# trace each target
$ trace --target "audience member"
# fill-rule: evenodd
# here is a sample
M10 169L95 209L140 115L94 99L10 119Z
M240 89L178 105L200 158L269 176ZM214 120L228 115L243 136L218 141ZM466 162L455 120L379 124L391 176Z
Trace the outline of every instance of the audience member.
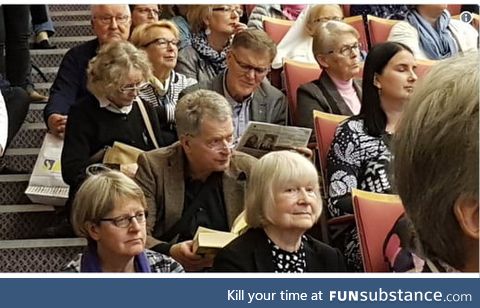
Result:
M290 20L294 21L301 13L307 6L307 5L296 4L292 5L270 4L266 4L264 5L256 5L252 11L249 17L248 24L247 24L249 28L253 28L261 30L264 30L263 21L263 17L268 17L280 19L285 20Z
M343 20L343 12L340 6L336 4L326 4L324 5L313 5L303 11L289 30L281 41L277 46L277 54L272 64L272 68L277 69L281 68L285 59L290 59L307 63L316 63L315 55L312 52L313 36L318 25L330 20L341 21Z
M190 25L186 18L188 10L193 6L189 5L170 5L169 8L172 12L173 17L171 17L171 21L176 25L179 31L179 38L180 42L178 48L180 50L187 46L191 44L192 33Z
M50 43L49 39L55 32L54 26L52 21L48 14L48 5L30 5L31 20L34 36L34 40L32 46L33 49L54 49L57 47Z
M433 68L415 91L402 116L394 141L394 165L395 183L407 213L414 225L427 259L425 272L479 272L479 173L479 60L477 52L463 56L458 56L440 63Z
M145 23L151 23L159 21L160 10L159 5L155 4L134 4L129 6L131 13L131 30L135 29L136 27Z
M162 20L157 22L141 25L134 30L130 39L133 44L142 49L145 50L152 65L153 75L149 85L145 88L140 90L139 96L157 110L160 117L160 123L162 130L169 133L169 137L166 141L170 144L177 140L177 135L175 129L175 109L180 92L187 87L198 82L174 71L177 62L179 38L179 32L175 25L171 22L166 20Z
M359 81L353 81L360 71L360 52L361 46L359 40L359 35L355 28L342 22L336 21L328 21L318 26L313 38L313 43L312 50L322 71L318 79L300 86L297 91L297 116L296 123L301 126L313 128L313 110L317 110L328 113L348 115L355 115L359 114L361 107L361 85Z
M372 15L380 18L398 20L403 20L407 13L408 9L406 5L374 5L368 4L370 5L350 5L350 16L362 15L364 20L366 21L366 15Z
M405 44L412 50L416 59L420 59L441 60L452 56L460 52L464 52L478 49L478 32L471 25L459 20L452 19L447 9L447 4L441 5L417 5L410 8L406 15L406 20L398 23L392 27L388 40Z
M223 272L344 272L345 268L343 257L340 252L305 234L316 222L322 213L322 202L319 189L318 175L314 165L306 158L299 154L287 151L279 151L266 154L253 166L247 185L245 206L246 210L246 221L250 229L221 250L215 258L213 270Z
M145 250L146 236L146 224L147 214L145 197L141 189L132 179L117 171L107 171L102 173L90 176L80 188L75 200L72 218L73 225L78 236L88 238L88 246L85 253L79 255L72 261L66 265L62 271L69 272L183 272L183 267L171 258L156 252Z
M277 89L271 85L265 77L270 70L271 63L276 53L276 46L266 33L260 30L248 29L234 36L230 50L227 54L227 69L211 80L205 81L186 89L185 93L198 89L205 89L212 90L224 96L229 103L233 111L233 120L236 138L240 137L246 129L249 121L257 121L285 125L287 121L287 104L285 96Z
M189 8L187 14L187 19L191 25L192 29L192 34L191 45L184 48L179 52L178 60L176 71L201 82L205 82L221 73L226 67L226 63L227 51L230 45L232 35L237 33L246 29L246 26L238 21L243 12L239 5L197 5Z
M86 82L86 71L88 63L96 54L99 48L103 45L112 41L127 40L130 32L130 13L128 5L92 5L91 10L93 32L97 35L95 39L84 43L69 50L64 57L60 66L54 82L50 90L50 96L49 101L44 110L44 118L51 133L58 136L63 137L68 114L71 106L75 104L79 99L87 95Z
M355 188L380 193L392 193L392 188L388 173L391 157L390 140L392 135L396 130L396 124L402 113L404 106L409 100L417 79L415 72L416 64L412 51L405 45L399 43L387 42L373 46L368 53L364 68L362 89L363 94L360 115L349 118L338 127L327 158L327 172L329 181L328 198L328 207L330 215L334 217L353 213L351 197L351 189ZM358 248L358 236L353 225L350 234L346 236L346 253L348 269L359 271L362 267Z
M244 185L251 166L257 159L243 153L232 151L234 133L231 108L226 99L217 93L206 90L199 90L184 96L179 100L175 115L179 142L167 147L142 154L138 160L139 168L135 178L146 194L149 215L147 229L153 237L148 246L153 250L169 255L182 264L187 271L198 271L212 266L213 257L196 255L192 249L192 239L199 226L225 231L230 229L234 220L243 209Z

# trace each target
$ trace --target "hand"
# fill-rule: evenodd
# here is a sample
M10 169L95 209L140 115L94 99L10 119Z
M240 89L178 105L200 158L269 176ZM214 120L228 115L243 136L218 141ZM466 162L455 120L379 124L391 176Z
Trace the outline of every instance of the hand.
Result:
M247 29L247 25L243 23L238 22L233 25L233 30L234 34L237 34Z
M193 252L193 241L190 240L179 243L173 245L170 249L170 256L178 262L184 267L186 271L199 271L207 267L213 267L213 256L210 255L206 256L202 256L198 255Z
M136 163L132 163L130 164L121 164L120 167L120 171L126 175L131 178L134 178L137 170L138 168L138 164Z
M64 136L67 119L67 117L68 116L55 113L51 114L48 118L47 124L50 132L56 136L62 138L63 140Z

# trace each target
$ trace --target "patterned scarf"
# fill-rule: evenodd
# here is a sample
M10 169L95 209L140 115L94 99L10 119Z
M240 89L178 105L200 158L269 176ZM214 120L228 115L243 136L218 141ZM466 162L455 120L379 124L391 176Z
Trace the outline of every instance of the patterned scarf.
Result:
M197 34L193 33L191 41L192 43L192 47L204 58L211 64L217 74L221 73L226 67L226 57L229 46L228 44L220 53L215 50L210 46L208 42L207 37L204 31Z
M299 15L302 11L307 5L282 5L282 12L285 17L290 20L296 20Z
M434 27L429 23L415 10L410 10L406 16L406 20L418 31L420 44L422 48L429 58L433 60L441 60L450 57L458 52L457 46L448 28L450 21L450 13L445 9L437 20Z

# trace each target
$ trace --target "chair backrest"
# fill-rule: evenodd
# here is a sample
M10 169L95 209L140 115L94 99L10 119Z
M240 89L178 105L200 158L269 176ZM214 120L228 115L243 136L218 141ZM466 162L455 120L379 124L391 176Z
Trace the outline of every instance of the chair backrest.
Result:
M368 42L367 35L363 18L361 15L356 15L358 16L353 16L345 18L344 22L355 28L358 32L360 36L359 41L361 43L363 51L364 50L368 50L369 48Z
M373 46L373 45L387 41L391 29L399 20L392 20L381 18L371 15L367 15L368 28L370 39L370 45Z
M263 20L264 30L277 45L279 44L290 28L293 25L294 21L278 19L279 18L263 17Z
M344 17L349 17L350 15L350 6L352 5L341 4L343 5L339 5L343 8L342 9Z
M455 15L459 15L461 13L461 9L462 5L461 4L457 5L455 5L449 4L448 6L447 4L447 8L450 13L452 16Z
M318 78L321 72L321 68L316 64L306 63L288 59L286 59L283 64L283 68L285 79L285 85L286 93L289 105L289 111L291 119L291 122L294 126L296 122L297 90L300 85L307 83Z
M433 66L438 63L438 61L430 60L417 60L417 65L416 74L418 77L418 79L420 79L424 78Z
M368 192L352 189L352 199L355 218L358 233L363 264L365 272L388 272L389 268L384 258L383 247L386 236L392 228L398 218L404 211L402 203L400 199L397 195L391 195Z
M320 162L321 174L323 178L323 188L325 193L328 185L326 169L327 165L327 156L330 149L331 144L334 138L336 130L340 122L344 120L349 117L342 115L337 115L323 112L315 110L313 114L314 120L315 133L318 150L319 158Z

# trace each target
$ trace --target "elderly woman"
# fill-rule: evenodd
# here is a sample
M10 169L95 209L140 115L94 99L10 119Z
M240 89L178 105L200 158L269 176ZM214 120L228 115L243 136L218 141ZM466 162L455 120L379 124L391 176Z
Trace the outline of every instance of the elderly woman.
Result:
M107 146L112 146L114 142L118 141L145 151L155 149L155 141L160 146L166 146L164 134L161 130L156 113L148 104L144 104L138 97L139 90L145 87L147 80L151 79L151 71L146 54L127 42L114 42L101 47L96 57L89 62L87 73L87 89L92 93L81 99L71 110L66 128L65 140L61 158L62 162L62 176L66 183L70 185L71 198L85 177L85 169L88 165L96 160L101 160L101 151ZM150 136L145 119L149 119L154 135ZM139 108L141 103L145 108L146 113L144 116Z
M159 5L155 4L137 4L133 5L129 5L131 13L131 17L132 23L131 28L132 30L141 25L146 23L150 23L155 22L159 20L159 16L161 12Z
M77 235L88 239L88 246L85 253L79 255L72 261L66 265L63 271L76 272L183 272L183 267L171 258L156 252L145 250L146 234L146 201L142 190L132 179L117 171L106 171L89 177L81 186L74 201L72 220L75 231Z
M365 63L363 78L363 91L362 106L358 116L354 116L343 122L338 127L327 158L327 172L329 181L328 198L328 207L330 215L334 217L353 213L351 198L351 189L355 188L380 193L391 193L392 189L388 172L391 159L390 140L396 129L396 125L402 113L404 106L409 100L416 83L417 77L415 73L416 64L412 51L406 46L400 43L386 42L375 46L370 50ZM362 267L359 253L356 229L353 229L347 239L346 251L347 263L351 270L361 271Z
M277 54L272 64L272 68L277 69L281 68L285 59L291 59L307 63L316 63L315 57L312 51L313 37L314 36L316 27L321 23L331 20L342 21L343 19L343 12L341 7L336 4L327 4L323 5L314 5L303 11L284 37L277 47Z
M348 115L356 115L360 112L361 106L361 87L358 81L354 81L354 77L358 75L360 70L360 51L359 34L352 26L338 21L329 21L320 25L314 34L312 50L318 63L322 69L322 71L318 79L312 82L300 86L297 92L297 125L306 127L313 128L313 118L312 114L313 110L317 110L328 113Z
M479 90L479 59L477 53L471 53L463 57L454 57L435 66L415 93L406 108L394 140L394 163L395 183L407 213L414 225L427 259L425 272L479 272L479 177L478 173L479 159Z
M478 32L469 24L459 20L451 19L450 13L448 12L446 4L441 5L417 5L410 8L406 15L406 20L398 23L392 27L388 40L405 44L412 50L416 59L420 59L441 60L452 56L460 52L464 52L478 49Z
M319 190L318 175L314 166L308 159L297 153L286 151L270 152L264 156L253 166L247 186L245 206L246 212L246 221L250 229L233 241L218 253L214 261L213 270L223 272L336 272L345 271L344 262L341 253L305 234L317 221L322 211L322 203Z
M144 50L147 54L153 69L153 75L148 86L140 90L139 96L144 101L148 103L157 110L162 130L169 133L168 143L172 143L177 140L175 125L175 108L180 92L187 87L197 83L196 79L189 78L184 75L175 72L174 69L177 63L179 38L179 32L175 25L171 22L166 20L162 20L157 22L141 25L134 30L131 36L130 41L139 48Z
M207 81L216 76L226 68L226 63L227 49L229 48L231 40L233 34L246 29L246 25L239 22L239 18L243 15L243 11L239 5L197 5L189 8L187 12L187 19L190 23L192 28L192 33L191 46L184 47L179 53L176 71L183 74L188 77L196 79L198 82Z

